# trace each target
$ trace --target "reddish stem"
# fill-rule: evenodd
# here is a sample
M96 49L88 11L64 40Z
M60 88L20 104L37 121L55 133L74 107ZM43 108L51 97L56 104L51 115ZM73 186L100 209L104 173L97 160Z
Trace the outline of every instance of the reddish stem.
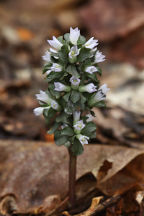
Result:
M75 190L76 174L76 165L77 157L72 153L70 149L69 150L69 201L71 206L73 207L75 205L76 199Z

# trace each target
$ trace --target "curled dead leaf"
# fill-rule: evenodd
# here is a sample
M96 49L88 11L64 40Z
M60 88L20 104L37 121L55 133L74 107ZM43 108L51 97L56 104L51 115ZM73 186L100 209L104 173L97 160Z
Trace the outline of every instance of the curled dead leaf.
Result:
M6 194L5 196L1 197L0 202L0 212L4 215L11 214L17 211L18 211L17 200L15 196L16 195L10 194Z

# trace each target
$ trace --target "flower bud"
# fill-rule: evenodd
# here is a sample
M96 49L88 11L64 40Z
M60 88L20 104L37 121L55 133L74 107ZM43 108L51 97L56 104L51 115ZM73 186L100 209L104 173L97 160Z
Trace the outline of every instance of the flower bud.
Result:
M70 33L69 37L70 41L73 45L77 45L77 42L80 35L80 30L77 28L73 29L71 26L70 31Z
M74 123L75 123L80 120L80 116L81 112L80 111L76 111L73 113L73 117Z

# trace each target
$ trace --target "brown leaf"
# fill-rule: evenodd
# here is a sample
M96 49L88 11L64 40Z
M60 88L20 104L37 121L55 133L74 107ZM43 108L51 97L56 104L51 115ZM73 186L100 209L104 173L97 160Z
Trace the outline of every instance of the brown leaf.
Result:
M49 200L56 196L56 203L60 203L58 198L59 194L62 201L65 198L67 193L68 177L68 155L65 147L57 147L56 145L52 145L45 142L17 141L0 141L0 171L1 175L0 186L0 196L2 197L11 194L15 197L17 197L18 202L17 203L19 211L23 212L27 209L29 211L41 209L45 210L51 208L51 201L49 206ZM143 168L144 156L144 150L133 149L115 146L91 145L87 145L83 155L79 156L77 168L77 178L91 172L95 177L99 176L97 186L100 190L109 195L120 193L122 193L130 188L134 185L139 183L144 182ZM99 174L99 171L104 173ZM45 200L48 200L48 204Z
M143 213L143 209L142 205L138 204L138 203L136 199L137 194L140 192L140 188L141 187L137 186L133 188L128 191L122 195L118 201L114 206L110 207L106 210L106 216L110 215L111 216L118 216L124 213L127 215L141 215L142 211Z
M43 202L41 206L38 206L36 209L36 207L32 210L33 209L29 210L32 212L32 211L36 214L44 213L48 213L50 214L60 205L61 201L60 196L58 195L51 195L47 197L46 197Z
M25 80L13 80L13 82L9 81L5 82L7 81L3 82L0 82L1 86L0 84L0 94L4 93L5 92L13 94L12 93L12 92L15 93L19 90L26 89L28 89L30 86L30 82Z
M143 10L144 6L143 4L143 0L124 1L122 0L118 2L114 0L108 0L110 1L104 0L93 0L89 2L80 10L80 14L82 18L82 20L85 24L93 36L94 35L103 41L105 40L106 41L111 40L117 37L123 37L127 35L132 31L133 31L139 27L143 26L144 22L144 17Z
M102 110L96 109L94 109L94 110L96 117L94 121L98 127L98 134L97 138L100 142L105 143L103 142L118 145L125 145L140 148L143 146L143 139L144 141L143 130L144 130L142 120L143 122L143 117L141 114L137 114L124 109L125 108L117 107L110 108L106 107L108 108ZM107 140L103 140L103 135L105 139Z

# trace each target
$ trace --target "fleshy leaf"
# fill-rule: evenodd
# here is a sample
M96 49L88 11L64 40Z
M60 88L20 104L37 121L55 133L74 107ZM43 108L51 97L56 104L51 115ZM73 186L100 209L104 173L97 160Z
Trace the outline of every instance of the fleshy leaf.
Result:
M60 72L52 72L47 76L46 80L49 82L50 82L55 79L59 79L62 75L62 73Z
M78 57L78 61L81 62L82 62L91 57L90 49L87 49L83 47L82 49L81 47L80 53Z
M89 137L91 137L92 133L96 131L96 127L95 123L91 122L89 122L89 124L88 122L84 128L83 127L82 134L83 134Z
M63 97L63 98L67 103L68 101L70 96L70 92L66 93Z
M73 90L71 94L71 97L70 97L73 103L77 103L75 102L79 101L80 97L80 92Z
M69 65L66 70L67 72L73 76L76 76L78 78L81 76L78 74L78 70L77 72L76 66L73 65Z
M65 34L64 35L64 39L69 42L69 35L71 34L67 33Z
M75 138L74 141L74 142L71 147L71 149L74 155L78 156L79 155L83 153L84 149L82 145L79 141L79 140Z
M65 45L63 46L62 46L61 50L58 52L59 60L62 64L66 64L68 60L68 54L69 50L68 52L68 47L69 46Z
M86 38L83 36L81 34L77 42L78 45L82 45L86 42Z
M56 122L68 123L68 118L67 114L63 113L61 114L57 117L56 118Z
M59 138L55 140L56 145L60 146L65 144L67 141L67 136L61 136L61 134Z
M72 136L74 135L74 132L72 128L70 127L66 127L61 131L61 135Z

